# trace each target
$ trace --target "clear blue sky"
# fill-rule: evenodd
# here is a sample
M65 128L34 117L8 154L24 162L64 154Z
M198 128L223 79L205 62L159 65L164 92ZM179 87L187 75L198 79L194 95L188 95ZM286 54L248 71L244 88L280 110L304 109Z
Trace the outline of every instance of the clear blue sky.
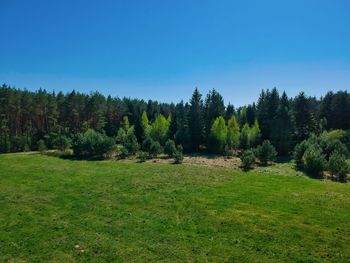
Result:
M256 100L261 89L276 87L294 96L302 90L311 95L319 96L330 90L350 90L350 0L241 1L227 0L216 1L194 0L101 1L71 0L49 1L0 0L0 82L34 90L41 87L48 90L67 91L74 89L86 92L97 90L105 94L176 102L183 98L186 102L196 86L204 93L214 87L229 101L237 106Z

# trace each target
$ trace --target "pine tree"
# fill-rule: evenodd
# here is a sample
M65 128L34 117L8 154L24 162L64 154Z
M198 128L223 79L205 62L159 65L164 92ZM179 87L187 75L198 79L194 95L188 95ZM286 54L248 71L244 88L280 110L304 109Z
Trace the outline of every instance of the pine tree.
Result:
M220 116L224 116L225 112L225 109L223 97L214 89L208 92L205 102L204 110L205 114L205 134L207 139L210 133L211 127L215 119Z
M235 109L233 105L229 103L228 104L226 108L225 116L225 120L227 120L228 121L234 114L235 116Z
M244 106L240 108L239 111L239 123L241 127L246 123L247 123L247 108L248 107ZM249 123L248 124L249 126Z
M294 100L293 107L293 111L295 127L296 136L298 141L302 141L308 137L311 133L315 131L315 119L312 113L311 109L310 100L305 96L304 92L301 92Z
M130 127L129 119L128 116L124 116L123 119L122 128L126 131L128 131Z
M203 140L203 120L202 116L203 108L203 104L199 90L196 88L194 92L190 101L189 123L189 130L191 138L192 144L192 149L196 151L198 151L200 145Z
M256 110L255 103L251 104L250 103L247 107L246 112L246 120L251 127L254 123L256 119Z
M290 110L289 100L285 92L284 92L281 97L279 106L275 117L273 121L273 129L271 132L271 142L276 148L279 155L288 155L292 148L293 144L292 137L293 131L292 120L292 116Z

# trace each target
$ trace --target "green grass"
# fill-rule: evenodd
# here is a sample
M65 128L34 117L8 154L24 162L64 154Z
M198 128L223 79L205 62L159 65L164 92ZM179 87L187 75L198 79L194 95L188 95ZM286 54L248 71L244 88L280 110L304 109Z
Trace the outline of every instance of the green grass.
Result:
M74 161L32 154L0 154L0 262L148 262L152 261L179 262L324 262L350 262L350 184L316 180L301 176L236 171L222 168L213 168L182 165L104 161Z

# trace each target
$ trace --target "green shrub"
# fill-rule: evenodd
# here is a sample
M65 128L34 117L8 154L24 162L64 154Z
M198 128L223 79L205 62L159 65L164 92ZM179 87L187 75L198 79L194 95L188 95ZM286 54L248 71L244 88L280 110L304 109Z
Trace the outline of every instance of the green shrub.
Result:
M174 155L174 163L177 164L181 164L183 161L184 157L182 152L178 151L176 151Z
M115 146L114 140L103 134L97 132L89 128L85 133L81 133L77 135L74 141L73 146L73 150L75 155L81 157L103 157L103 153L104 154L112 150Z
M190 151L192 148L191 137L188 128L181 128L175 133L174 138L175 142L177 145L181 145L183 147L181 151L181 152L186 151Z
M129 156L129 152L127 148L123 146L122 146L119 151L119 155L118 155L120 159L125 159Z
M11 137L10 143L8 140L8 145L5 147L10 146L9 151L13 152L17 152L28 151L28 148L30 151L31 139L26 136L13 136L15 137Z
M323 132L320 137L322 141L323 140L331 140L336 139L342 141L346 136L346 132L344 130L338 129L334 129L336 130L327 131Z
M255 160L256 158L254 154L253 150L249 149L247 150L245 150L241 156L242 167L244 170L248 170L252 168L255 163Z
M147 136L143 142L142 145L142 150L146 152L150 152L151 146L154 142L154 140L149 136Z
M169 139L165 144L164 149L164 153L168 155L170 159L171 158L175 155L175 154L177 150L175 144L175 142L174 141Z
M178 144L176 148L177 150L178 151L183 152L184 150L183 146L180 144L179 145Z
M145 162L148 158L148 154L147 153L142 151L143 152L139 152L138 157L139 161L141 162Z
M223 156L230 157L231 157L235 155L235 149L226 145L224 148L223 154L225 155Z
M124 126L120 128L119 129L117 133L116 140L117 143L124 146L127 150L129 155L132 155L136 153L140 148L140 146L138 142L134 132L134 128L129 126L127 118L124 118Z
M57 149L63 152L70 148L72 146L72 142L71 139L64 135L58 135L57 137L53 139L52 144L53 148Z
M329 159L328 166L330 173L335 176L341 181L344 181L346 178L347 174L349 171L349 166L344 155L336 151L332 153Z
M162 153L162 148L159 142L157 141L153 141L153 142L150 147L149 152L150 156L154 158L157 157L158 154Z
M346 157L350 156L347 148L346 145L342 143L339 139L322 139L320 143L320 145L324 154L326 159L329 160L329 159L333 152L338 152L338 153L343 155Z
M316 137L312 135L309 139L303 141L295 146L293 153L293 159L295 160L296 166L300 169L302 169L304 165L303 161L303 157L306 150L310 147L319 147L318 142L319 144L319 140Z
M140 145L138 144L136 136L135 136L133 128L130 128L127 133L126 136L124 144L123 144L127 150L128 150L129 154L134 154L140 149Z
M45 144L44 140L39 140L37 143L38 152L39 151L42 153L47 150L46 144Z
M316 145L311 145L311 146L307 148L303 156L303 166L304 168L309 174L318 176L319 175L323 172L326 166L326 160L324 154L323 155L321 148Z
M257 147L256 150L256 155L257 157L263 165L267 165L269 161L274 161L277 155L277 152L274 146L267 140L265 140L262 145Z
M116 138L116 142L119 144L125 145L124 144L126 141L126 133L125 129L121 127L121 128L118 129Z

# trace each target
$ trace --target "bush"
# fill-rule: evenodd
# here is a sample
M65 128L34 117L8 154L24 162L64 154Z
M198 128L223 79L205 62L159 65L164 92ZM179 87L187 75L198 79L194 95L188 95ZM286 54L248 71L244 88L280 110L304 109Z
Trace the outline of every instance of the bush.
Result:
M174 155L174 163L177 164L181 164L183 161L184 157L182 152L178 151L176 151Z
M142 150L146 152L150 152L151 146L154 142L154 140L149 136L147 136L143 142L142 145Z
M72 142L71 139L64 135L58 135L52 142L52 146L56 149L57 149L63 152L70 148L72 146Z
M75 155L81 157L103 157L103 153L104 154L111 151L115 146L114 140L103 134L97 132L89 128L85 133L78 134L75 139L73 145L73 150Z
M161 153L162 152L162 148L159 142L157 141L153 141L153 142L150 147L149 152L150 156L154 158L158 156L157 155Z
M224 153L223 151L224 156L229 157L231 157L235 155L235 151L234 148L230 147L227 145L224 147Z
M175 133L174 138L175 142L177 145L181 145L182 149L181 152L186 151L190 151L192 147L191 139L190 134L188 128L181 128Z
M267 140L265 140L262 145L257 147L256 150L256 155L257 157L263 165L267 165L269 161L274 161L277 155L277 152L274 146Z
M130 128L127 133L126 135L126 139L124 145L127 150L128 150L129 154L134 154L140 149L140 145L138 144L137 139L132 128Z
M133 127L127 128L130 126L126 123L123 127L118 130L116 138L116 142L124 146L127 150L129 155L135 154L140 148L140 145L139 145L136 137L134 132L134 128Z
M180 144L178 145L177 145L176 149L177 147L177 151L183 152L184 150L183 146Z
M30 151L31 139L25 136L13 136L15 137L11 137L11 141L7 141L7 143L6 147L10 147L7 149L12 152L19 152L26 151Z
M333 152L335 152L335 151L342 155L346 156L345 157L349 156L349 153L346 146L340 140L336 139L326 139L328 140L322 139L320 145L326 158L328 161Z
M255 163L255 160L256 158L253 151L253 150L248 149L250 150L245 150L241 156L241 158L242 166L244 170L248 170L252 168Z
M127 148L123 146L122 146L119 151L119 157L120 159L124 159L128 157L129 156L129 152Z
M148 154L145 152L139 152L138 157L140 162L145 162L148 158Z
M295 146L293 153L293 159L295 160L296 164L296 166L300 169L302 169L304 165L303 161L303 157L306 150L310 147L319 147L318 144L318 139L314 136L313 135L308 139L303 141Z
M305 152L302 159L303 159L303 166L304 168L309 174L318 176L322 173L326 166L326 161L325 157L322 153L321 149L317 145L313 145L309 147L308 147Z
M169 139L165 144L164 149L164 153L168 155L170 159L171 158L175 155L175 154L177 150L175 144L175 142L174 141Z
M116 138L116 142L119 144L125 145L124 144L126 141L126 133L125 129L121 127L121 128L118 129Z
M344 155L337 152L337 151L332 153L329 159L328 165L330 173L335 176L341 181L344 181L346 178L347 174L349 171L349 166Z
M119 150L117 146L118 145L114 145L110 150L103 154L103 158L106 159L112 159L116 157L118 153L118 149Z
M342 141L346 136L346 132L344 130L338 129L334 129L336 130L327 131L323 132L320 137L321 137L322 140L329 140L336 139Z
M44 140L39 140L37 143L38 152L39 151L42 153L47 150L46 144L45 144Z

